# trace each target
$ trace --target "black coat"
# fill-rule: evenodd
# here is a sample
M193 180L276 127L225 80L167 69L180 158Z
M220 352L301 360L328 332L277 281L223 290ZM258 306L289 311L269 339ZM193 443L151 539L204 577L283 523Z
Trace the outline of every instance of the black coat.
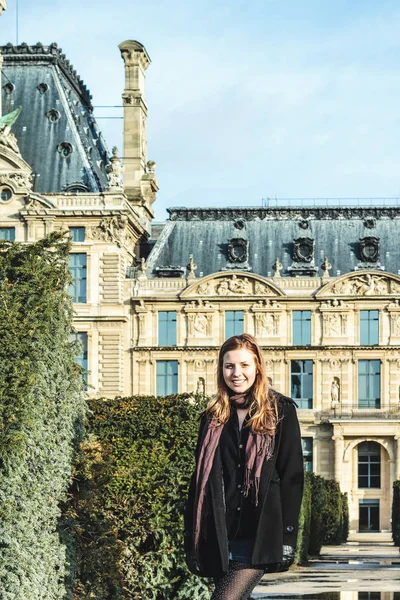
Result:
M257 511L257 526L252 561L253 565L273 572L282 560L282 548L283 544L295 547L298 533L298 518L302 499L304 472L300 431L295 405L293 400L275 392L278 399L279 415L273 457L264 463L261 474L258 506ZM222 480L222 466L220 454L217 448L206 491L205 511L206 517L205 534L200 541L200 566L194 564L192 538L195 483L195 472L192 478L189 490L188 502L185 512L185 548L188 567L193 572L202 576L219 576L228 570L229 561L224 498ZM206 430L206 417L202 416L196 452L196 465Z

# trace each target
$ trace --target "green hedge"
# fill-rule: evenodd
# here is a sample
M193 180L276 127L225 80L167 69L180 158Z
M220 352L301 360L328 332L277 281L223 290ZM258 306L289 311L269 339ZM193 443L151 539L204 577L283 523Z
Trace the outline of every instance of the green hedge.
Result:
M296 564L303 565L307 563L309 552L311 517L311 497L312 499L311 485L312 473L305 472L304 489L302 503L299 518L299 527L295 559Z
M400 546L400 479L394 481L393 486L392 516L392 536L395 546Z
M76 466L75 483L65 515L65 526L71 528L75 542L75 557L71 567L70 595L81 600L92 598L99 600L139 599L154 600L195 598L205 600L210 598L206 581L189 574L184 561L183 544L183 511L189 480L194 467L194 451L197 438L199 414L205 407L186 394L164 397L140 397L93 400L89 401L91 411L88 425L91 435L82 446L82 461Z
M324 531L323 514L327 498L326 480L314 473L310 473L311 503L310 541L308 551L309 555L319 555L321 547L323 543L324 535Z
M336 480L326 480L326 503L322 514L323 526L323 543L327 545L332 545L341 544L343 540L342 506L342 499L339 484Z
M60 514L59 503L63 499L71 477L71 463L75 444L82 434L81 421L84 411L84 398L81 388L81 375L74 359L76 348L69 341L72 318L72 303L66 291L70 278L68 270L68 245L59 234L54 234L39 242L28 245L0 242L0 527L0 588L3 599L18 600L58 600L65 597L65 549L57 529Z
M305 472L305 487L299 521L299 532L296 553L295 562L300 565L306 564L310 555L319 555L322 544L340 544L348 538L349 523L347 494L341 494L337 480L326 480L312 472Z

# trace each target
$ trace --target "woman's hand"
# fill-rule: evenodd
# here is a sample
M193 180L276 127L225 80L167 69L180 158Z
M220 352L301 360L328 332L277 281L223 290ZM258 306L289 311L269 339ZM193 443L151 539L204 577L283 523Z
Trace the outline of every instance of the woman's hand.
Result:
M293 547L288 545L283 545L283 556L282 561L278 569L278 572L282 572L287 571L294 561L295 551Z

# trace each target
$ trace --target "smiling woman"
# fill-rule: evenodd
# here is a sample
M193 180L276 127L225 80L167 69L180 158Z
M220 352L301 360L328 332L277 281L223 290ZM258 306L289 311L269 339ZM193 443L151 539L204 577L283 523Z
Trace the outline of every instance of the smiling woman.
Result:
M210 402L202 418L196 452L196 468L191 481L185 519L185 546L188 566L194 574L214 577L215 587L211 600L239 600L247 598L264 573L287 570L293 562L303 485L303 464L300 433L294 402L270 388L260 347L250 334L242 334L227 339L219 351L216 395Z

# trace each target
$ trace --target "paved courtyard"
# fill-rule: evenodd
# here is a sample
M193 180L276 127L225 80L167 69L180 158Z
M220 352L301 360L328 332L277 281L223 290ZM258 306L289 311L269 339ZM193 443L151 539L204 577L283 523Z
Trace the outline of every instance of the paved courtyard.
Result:
M382 598L389 599L394 597L391 592L400 592L400 559L399 548L393 546L391 542L383 543L367 543L353 542L339 546L327 546L322 548L320 557L310 561L310 567L296 567L285 573L266 575L260 584L253 593L253 597L260 600L270 598L282 598L289 600L293 598L305 600L330 592L342 592L339 598L358 598L350 592L382 592Z

